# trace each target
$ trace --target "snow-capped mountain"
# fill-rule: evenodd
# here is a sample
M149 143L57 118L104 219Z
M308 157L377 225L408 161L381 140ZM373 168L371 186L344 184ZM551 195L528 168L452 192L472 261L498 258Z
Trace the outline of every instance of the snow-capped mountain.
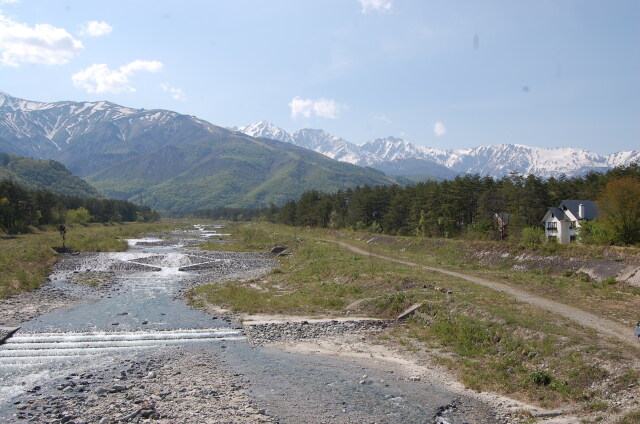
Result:
M279 141L295 144L292 136L282 129L266 121L261 121L256 123L238 128L234 128L232 129L250 136L258 138L267 138Z
M253 124L232 129L253 137L261 137L289 143L315 151L333 159L354 164L361 165L368 160L375 161L375 158L363 151L356 145L336 136L330 134L321 129L303 129L296 131L292 136L284 130L266 121L261 121Z
M546 178L563 174L568 176L581 175L592 170L601 171L638 162L640 158L640 151L619 152L608 155L601 155L576 148L543 148L514 144L475 147L470 149L446 150L420 146L399 138L392 137L378 138L358 145L327 133L323 130L309 129L298 130L292 135L270 123L264 121L236 130L251 135L259 133L261 137L271 138L305 147L335 159L363 166L369 166L389 174L406 176L417 175L429 175L444 178L467 173L502 177L514 171L524 174L533 174ZM253 132L244 132L248 129Z
M143 150L169 143L173 140L193 136L196 132L203 136L225 130L200 119L165 110L149 110L128 108L105 101L95 102L77 102L65 101L50 103L21 100L0 91L0 151L44 159L53 159L61 161L75 174L85 176L97 171L100 167L140 152ZM144 143L134 143L133 140L144 140Z
M62 163L73 173L83 178L108 197L144 202L151 207L163 210L192 210L219 207L250 207L284 203L311 189L329 192L364 185L396 184L405 180L386 176L381 172L334 160L318 153L292 144L257 138L216 126L198 118L165 110L149 110L128 108L107 102L59 102L51 103L22 100L0 92L0 152L40 159L53 159ZM275 137L276 129L271 128L269 135Z

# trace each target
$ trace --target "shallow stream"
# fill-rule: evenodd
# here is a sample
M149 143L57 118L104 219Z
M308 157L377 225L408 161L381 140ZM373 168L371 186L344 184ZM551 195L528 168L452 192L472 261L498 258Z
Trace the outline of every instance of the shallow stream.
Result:
M243 375L251 381L249 394L270 414L286 422L318 423L323 422L434 422L455 424L465 422L489 422L490 410L471 399L462 399L441 386L426 383L414 384L389 372L378 371L347 362L310 355L297 355L273 348L252 349L246 341L241 326L224 317L215 317L187 306L180 297L181 289L203 269L227 269L243 265L227 259L183 249L181 242L170 245L159 239L130 240L131 247L127 252L97 254L62 262L63 266L51 275L51 283L86 300L74 306L56 310L24 323L19 331L0 348L0 421L12 422L15 417L13 402L36 387L39 394L55 393L56 382L70 373L92 372L129 358L142 358L146 352L178 345L185 349L195 345L211 349L230 371ZM111 276L110 284L98 290L70 281L85 276L89 282L92 275ZM198 227L199 238L219 237L218 229ZM444 420L435 417L444 407L456 404ZM482 421L474 421L479 416L484 417Z

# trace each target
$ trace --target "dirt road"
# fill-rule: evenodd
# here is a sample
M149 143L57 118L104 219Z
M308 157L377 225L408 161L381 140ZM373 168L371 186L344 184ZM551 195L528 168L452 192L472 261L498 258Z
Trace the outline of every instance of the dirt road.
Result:
M634 334L633 328L627 327L605 318L600 317L580 309L540 296L530 293L507 284L489 280L466 274L435 267L423 265L408 261L372 253L343 241L332 241L356 253L402 264L452 276L502 292L512 295L519 301L533 305L537 307L562 316L598 332L601 336L619 341L637 348L639 344L638 340Z

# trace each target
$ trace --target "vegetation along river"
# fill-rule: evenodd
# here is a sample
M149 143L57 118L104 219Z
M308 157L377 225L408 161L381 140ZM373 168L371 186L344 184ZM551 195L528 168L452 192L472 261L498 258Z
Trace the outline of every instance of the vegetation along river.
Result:
M218 234L219 228L196 227L167 237L131 240L128 252L70 255L57 264L48 282L41 290L56 290L75 300L70 306L54 310L21 323L21 328L0 347L0 422L110 423L115 422L276 422L321 423L326 422L425 423L502 422L491 407L477 400L456 394L440 383L426 381L414 382L399 377L391 371L371 368L366 365L317 355L296 354L274 347L252 347L247 341L242 327L229 316L216 316L188 307L180 295L187 289L206 282L255 277L270 270L276 263L268 255L224 252L204 252L194 248L198 241Z

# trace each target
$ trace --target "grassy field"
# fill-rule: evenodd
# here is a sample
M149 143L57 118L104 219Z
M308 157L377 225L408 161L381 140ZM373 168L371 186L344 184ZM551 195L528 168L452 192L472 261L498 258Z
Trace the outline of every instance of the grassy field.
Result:
M57 229L53 227L34 229L30 234L10 235L0 235L0 298L35 289L43 283L52 266L61 256L51 248L62 245L62 239ZM168 221L157 223L140 223L73 225L67 225L66 246L75 251L122 251L127 249L126 238L133 238L145 233L166 230L174 227L178 224Z
M503 243L469 242L458 240L440 240L395 237L381 238L379 242L367 243L372 237L347 236L353 244L376 253L435 267L444 267L500 282L507 282L533 293L570 305L618 322L625 325L634 325L640 317L640 288L617 282L612 279L602 282L596 282L586 276L569 270L555 271L550 267L529 271L515 271L511 268L516 263L513 257L519 255L543 256L550 253L559 258L598 258L623 256L619 251L624 250L626 255L635 258L640 258L640 249L573 245L569 246L553 245L551 252L546 252L544 248L527 249ZM469 258L474 252L499 250L501 254L510 254L492 266L480 266L477 261Z
M339 238L357 242L364 235L305 230L262 224L237 224L227 228L240 242L224 246L234 250L265 251L276 245L289 245L290 256L279 257L280 267L258 280L204 286L191 293L192 298L223 306L237 312L321 316L363 315L382 318L394 318L401 311L415 303L424 304L407 324L387 332L381 337L408 350L434 352L440 362L455 372L466 386L477 390L494 391L549 407L573 404L580 410L597 416L616 410L606 395L640 384L640 373L630 365L639 352L598 339L593 332L563 318L516 301L512 297L456 278L354 253L332 242ZM440 246L417 243L415 239L394 239L378 244L360 242L365 249L430 265L445 266L487 276L498 276L507 271L486 269L462 262L459 248L447 241L439 241ZM581 280L564 276L559 287L554 287L562 299L578 294L584 298L592 295L607 300L606 307L624 307L627 296L637 296L631 289L615 285L593 286L594 295L583 289ZM532 291L543 291L554 283L538 273L522 272L514 283L523 287L536 286ZM625 294L610 296L607 292L614 288ZM220 245L212 245L208 248L219 249Z

